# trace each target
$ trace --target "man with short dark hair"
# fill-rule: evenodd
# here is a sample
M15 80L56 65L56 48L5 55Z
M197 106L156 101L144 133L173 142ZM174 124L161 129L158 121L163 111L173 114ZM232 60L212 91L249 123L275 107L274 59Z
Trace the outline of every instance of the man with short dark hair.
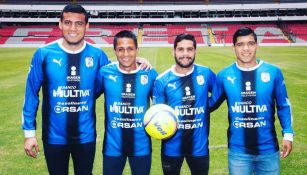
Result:
M121 175L125 166L127 158L128 158L132 174L135 175L149 175L151 166L151 139L145 131L143 120L145 112L149 108L150 100L152 93L153 84L158 73L153 69L147 71L140 69L140 65L136 61L138 50L137 37L130 31L124 30L115 35L113 44L115 54L117 58L117 62L112 63L100 69L100 73L98 79L101 91L104 93L105 105L105 130L103 146L103 175Z
M192 175L201 175L208 174L209 168L209 152L208 148L209 122L208 98L208 94L210 93L215 81L215 74L207 67L199 65L194 63L196 54L196 41L194 36L189 34L180 34L175 38L173 52L176 64L159 76L155 82L154 93L153 99L155 104L159 104L164 103L174 108L179 115L178 131L170 138L162 141L161 157L163 172L166 175L179 175L184 158L185 158L190 169Z
M27 155L35 158L40 151L35 134L36 126L36 116L39 103L39 92L42 87L43 100L42 107L42 135L45 157L49 173L56 175L67 175L70 156L72 157L75 174L86 175L91 174L95 155L96 139L96 120L95 107L96 91L95 78L99 71L99 68L109 63L108 58L102 50L91 45L84 40L85 33L89 26L87 12L81 5L70 5L64 7L60 17L59 26L62 32L62 38L43 47L37 49L33 57L27 79L23 112L23 128L25 135L25 139L24 148Z
M210 101L211 110L216 110L225 99L227 100L229 125L228 132L228 156L229 170L230 174L239 175L249 175L253 174L266 175L280 175L280 157L284 158L288 156L292 149L293 134L291 105L287 95L284 79L281 70L276 66L256 58L256 52L258 47L256 34L250 28L244 27L235 32L233 38L233 48L237 58L235 63L227 67L218 73L216 83L214 87ZM274 124L275 118L275 111L276 109L282 127L283 139L281 152L280 153Z

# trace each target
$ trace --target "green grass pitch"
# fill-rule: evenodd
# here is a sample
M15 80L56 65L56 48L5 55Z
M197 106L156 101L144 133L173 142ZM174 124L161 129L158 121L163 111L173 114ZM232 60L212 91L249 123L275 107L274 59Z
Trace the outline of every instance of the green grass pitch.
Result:
M39 108L38 117L38 128L37 135L39 139L39 145L42 153L35 159L30 158L25 155L23 147L23 132L21 128L21 113L23 104L25 84L27 74L31 59L35 49L31 48L0 48L0 144L0 175L21 175L25 174L36 175L48 174L43 152L41 137L41 113ZM280 66L284 74L287 86L288 93L293 107L294 125L295 135L292 154L286 159L281 161L281 174L285 175L290 174L302 175L307 173L307 117L307 74L307 47L260 47L257 56L264 60ZM228 174L227 163L227 136L226 132L228 124L227 120L226 103L215 112L211 114L210 141L210 167L209 174ZM230 47L199 47L196 59L196 63L208 66L216 73L226 66L235 61L234 53ZM174 62L172 54L172 48L140 48L139 56L147 58L159 73L169 68ZM93 174L102 174L102 157L103 123L104 119L103 110L103 99L99 98L97 105L97 131L98 131L96 156ZM160 159L160 141L153 140L152 168L151 175L158 175L162 174ZM281 140L281 131L279 121L277 118L276 123L279 141ZM114 55L111 48L106 48L105 50L109 57L114 59ZM187 165L184 163L182 170L183 175L190 174ZM123 174L131 174L127 164ZM72 166L70 166L70 174L73 174Z

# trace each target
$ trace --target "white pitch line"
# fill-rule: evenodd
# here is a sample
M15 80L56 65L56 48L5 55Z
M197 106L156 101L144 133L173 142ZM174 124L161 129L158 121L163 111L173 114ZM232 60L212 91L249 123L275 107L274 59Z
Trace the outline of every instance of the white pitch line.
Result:
M227 147L226 143L225 145L219 145L213 146L209 146L209 149L218 149L227 148Z

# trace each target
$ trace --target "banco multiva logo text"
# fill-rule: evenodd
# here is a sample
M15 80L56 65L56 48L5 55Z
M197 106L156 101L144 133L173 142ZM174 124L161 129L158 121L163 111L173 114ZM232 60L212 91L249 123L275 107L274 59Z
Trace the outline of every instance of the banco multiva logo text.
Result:
M183 105L181 106L175 106L175 111L178 115L183 116L189 115L187 116L189 116L201 114L205 113L204 107L203 106L199 107L193 107L190 105Z
M115 102L111 105L110 106L110 112L112 112L122 114L139 114L144 113L144 106L131 106L131 104L126 102Z
M55 90L53 90L53 97L65 97L63 98L72 97L86 97L90 96L90 90L88 89L84 89L82 90L76 89L76 86L60 86Z
M248 101L250 102L235 102L235 105L231 106L232 112L235 113L252 113L267 112L267 106L265 105L256 105L252 104L252 102Z

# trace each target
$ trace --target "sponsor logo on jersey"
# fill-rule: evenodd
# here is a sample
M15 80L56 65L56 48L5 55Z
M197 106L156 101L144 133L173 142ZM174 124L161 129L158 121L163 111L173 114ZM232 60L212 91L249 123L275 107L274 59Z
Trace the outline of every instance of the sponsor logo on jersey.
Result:
M70 76L67 76L67 81L80 81L80 76L77 76L76 66L75 68L75 66L71 66L71 69Z
M263 121L257 121L249 122L239 121L235 121L233 122L233 126L236 128L259 128L265 126L266 126L266 122L265 120Z
M184 116L190 116L197 115L205 113L205 111L203 106L201 107L191 107L191 105L185 105L181 106L175 106L175 113L176 111L177 115Z
M246 83L245 81L245 91L242 91L241 94L242 97L255 97L256 95L256 91L252 91L252 86L251 82L247 81Z
M192 129L199 128L203 127L203 121L200 120L202 119L193 119L189 120L180 120L178 125L178 129Z
M190 87L188 86L184 88L185 92L185 96L182 97L182 101L194 101L195 99L195 95L192 95L191 92Z
M267 111L267 106L265 105L254 105L250 103L252 102L236 102L234 106L231 106L232 112L235 113L254 113L267 112L268 110Z
M261 75L261 80L265 83L269 82L270 80L270 74L267 72L262 72Z
M200 85L203 85L205 82L203 75L199 75L195 78L197 79L197 83Z
M114 102L113 105L110 105L110 112L112 112L120 114L139 114L144 113L144 106L130 106L130 102L129 104L124 103L120 103Z
M54 111L57 113L62 113L75 112L79 112L88 111L89 109L90 108L86 105L81 105L83 106L56 106L54 107Z
M148 76L146 75L141 75L141 83L142 85L146 85L148 82Z
M107 77L115 82L117 81L117 77L119 76L108 75L110 76Z
M55 59L55 57L52 61L60 66L61 66L61 63L62 59Z
M63 98L70 97L77 97L75 98L82 97L86 97L90 96L90 90L88 89L82 90L76 89L76 86L59 86L58 89L55 90L54 88L53 93L53 97L59 97Z
M87 68L92 67L93 67L94 63L93 61L93 57L86 57L85 59L86 67L89 67Z
M141 119L125 118L120 118L114 117L112 121L111 122L111 127L114 128L138 128L143 127L143 123Z
M176 82L172 83L168 83L167 86L173 88L174 91L176 88Z
M227 79L229 81L233 84L234 84L234 82L236 78L237 77L232 77L228 76Z
M132 85L129 83L128 82L125 86L125 92L121 93L122 98L135 98L135 93L130 92L132 91Z

